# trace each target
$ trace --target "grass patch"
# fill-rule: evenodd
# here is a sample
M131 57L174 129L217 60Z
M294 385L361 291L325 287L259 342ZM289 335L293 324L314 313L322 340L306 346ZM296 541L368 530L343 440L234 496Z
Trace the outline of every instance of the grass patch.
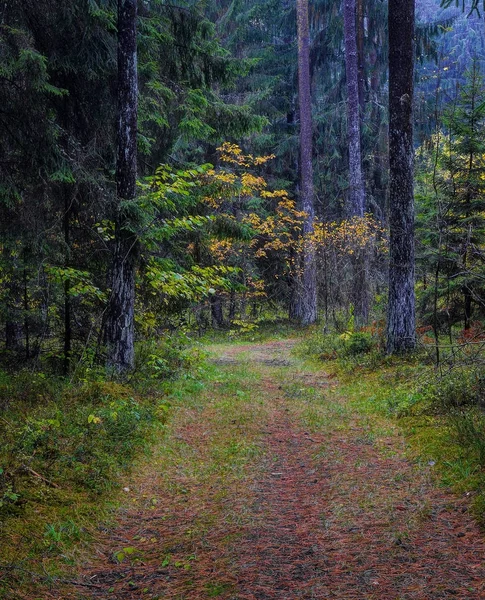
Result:
M226 330L211 330L203 334L199 339L203 344L212 346L218 344L226 346L244 343L259 343L277 340L282 340L290 338L300 338L304 339L308 334L308 328L303 327L299 328L294 323L284 317L278 317L272 318L266 317L256 318L257 319L238 320L235 325L229 325Z
M213 598L221 596L229 592L233 589L234 585L224 582L210 582L206 584L206 592L208 597Z

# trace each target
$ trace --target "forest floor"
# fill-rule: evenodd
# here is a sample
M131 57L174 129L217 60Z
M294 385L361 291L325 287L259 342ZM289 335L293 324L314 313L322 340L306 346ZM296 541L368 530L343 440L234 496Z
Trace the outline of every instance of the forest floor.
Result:
M292 356L293 339L255 344L211 346L212 364L208 381L179 384L171 394L173 410L165 434L146 463L126 481L122 505L113 521L100 532L89 559L80 560L78 577L20 598L73 600L103 598L123 599L236 600L292 600L301 599L380 600L485 599L485 539L467 510L467 498L454 495L436 481L432 464L415 462L408 455L404 435L394 421L357 410L343 393L338 380Z

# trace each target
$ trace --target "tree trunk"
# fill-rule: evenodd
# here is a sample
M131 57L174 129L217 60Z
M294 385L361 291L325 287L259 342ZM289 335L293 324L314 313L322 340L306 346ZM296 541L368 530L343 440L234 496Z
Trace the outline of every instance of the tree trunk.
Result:
M118 0L118 149L116 173L117 191L117 211L115 227L115 250L112 268L112 287L108 307L106 324L107 366L116 373L126 372L134 367L134 321L135 279L138 245L136 235L129 230L129 223L122 205L124 201L134 200L136 193L137 159L137 97L138 93L136 36L137 6L136 0Z
M64 283L64 345L63 368L63 372L66 377L69 373L71 357L72 343L71 308L70 284L70 280L66 279ZM65 260L65 266L69 268L70 262L70 252L71 248L70 241L70 226L71 204L71 198L67 188L64 192L64 226Z
M18 352L22 346L22 336L23 332L22 319L22 307L21 305L22 291L21 283L18 276L18 270L16 267L16 260L10 256L5 247L4 249L5 255L4 260L12 262L10 276L7 280L6 289L6 297L5 308L6 312L5 319L5 350L13 352Z
M212 327L219 329L223 329L225 325L223 313L223 303L222 298L219 294L215 293L210 298L210 302L212 322Z
M349 187L348 210L349 216L363 217L365 206L365 189L362 171L361 136L358 73L358 62L356 28L356 0L344 0L345 59L346 67L347 93L347 131L349 158Z
M22 343L22 327L21 323L17 320L9 317L5 324L5 349L8 351L14 352L18 351L21 347Z
M360 251L356 252L352 261L353 278L352 285L352 300L354 308L354 325L355 329L359 329L367 324L369 320L369 301L370 297L369 288L369 257L366 247Z
M229 310L228 318L229 322L230 322L234 321L236 314L236 295L235 293L232 289L230 293Z
M356 0L344 0L344 21L347 97L347 130L349 161L349 191L347 207L347 213L349 217L363 217L365 209L365 186L362 168L361 135L361 114L359 76L358 49L356 25ZM354 255L352 261L352 300L354 308L354 326L359 328L367 323L369 310L368 269L368 253L364 250ZM360 8L362 12L362 0L358 0Z
M364 15L363 0L356 0L357 30L357 52L358 74L358 87L360 111L361 120L365 115L365 70L364 47L364 31L365 27L364 22Z
M25 355L26 359L30 359L30 315L29 317L30 309L29 297L28 288L28 277L27 268L24 264L23 275L23 298L24 320L25 351ZM25 260L25 249L24 251L24 262Z
M315 322L317 318L317 295L315 251L312 243L307 240L313 232L314 216L314 199L312 153L312 115L310 69L309 58L309 33L308 0L297 0L298 71L300 127L300 201L302 210L306 213L303 225L303 245L301 259L301 266L295 282L295 297L292 303L291 316L297 319L304 326Z
M472 293L471 289L467 286L465 286L463 291L464 297L464 329L469 330L471 326L472 310Z
M389 194L390 213L389 278L388 314L387 327L387 353L401 353L414 349L416 345L415 320L415 307L414 222L414 204L413 181L414 157L413 136L414 46L414 28L415 0L389 0L388 30L389 34L389 148L390 173Z

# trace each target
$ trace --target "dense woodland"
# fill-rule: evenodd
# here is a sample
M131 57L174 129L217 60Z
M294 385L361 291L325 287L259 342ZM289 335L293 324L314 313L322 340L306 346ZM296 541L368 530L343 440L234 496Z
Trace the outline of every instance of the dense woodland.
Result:
M424 0L165 0L13 0L0 3L0 403L8 450L0 463L0 508L18 506L22 478L33 475L48 483L53 475L35 462L64 425L38 410L35 398L62 398L89 425L102 422L92 406L96 392L117 404L127 427L150 416L127 401L126 382L167 380L196 363L190 344L200 336L252 337L265 327L312 327L308 353L323 359L367 357L367 366L395 358L424 366L438 378L431 395L448 408L460 408L483 465L485 461L485 420L481 413L485 327L485 8L478 1ZM75 457L78 481L88 480L86 458ZM99 473L91 479L97 492L105 481ZM125 464L133 450L123 446Z
M429 0L418 1L415 26L412 6L399 5L388 19L396 49L387 44L387 3L386 2L232 2L171 4L152 2L131 6L109 2L7 2L2 9L1 100L1 240L1 325L6 363L26 360L37 368L68 374L80 360L122 371L133 368L135 343L177 327L193 329L244 327L262 317L285 314L305 325L320 319L324 327L338 327L352 316L357 326L382 325L389 312L389 351L415 346L414 291L417 282L417 320L437 335L458 325L467 330L483 316L483 276L481 196L483 127L483 24L478 10L467 15ZM413 238L412 171L403 174L412 151L416 153L417 230L416 235L416 274L411 270ZM393 325L393 297L400 315L403 285L408 324ZM407 283L392 270L402 260L393 253L409 253ZM406 156L397 157L402 139L407 139ZM390 264L390 308L385 307ZM404 96L409 96L409 112L401 114ZM406 7L410 26L402 34ZM415 135L410 128L413 108Z

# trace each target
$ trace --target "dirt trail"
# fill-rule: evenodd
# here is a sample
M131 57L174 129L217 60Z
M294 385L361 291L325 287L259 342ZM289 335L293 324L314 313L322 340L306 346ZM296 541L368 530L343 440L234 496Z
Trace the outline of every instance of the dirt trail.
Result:
M139 474L130 493L134 496L119 516L116 526L105 533L99 543L97 560L86 566L76 583L50 593L44 598L87 598L203 600L216 597L225 600L292 600L301 599L379 600L485 599L485 540L467 513L466 502L431 484L430 468L419 468L404 459L404 441L392 424L377 430L369 428L368 420L350 413L343 399L325 394L334 383L323 374L304 370L290 357L291 341L254 345L226 347L216 361L222 375L237 372L245 378L245 391L228 387L227 380L215 381L199 402L182 410L169 434L174 444L167 447L174 459L157 468L156 462ZM235 407L230 398L240 398L241 404Z

